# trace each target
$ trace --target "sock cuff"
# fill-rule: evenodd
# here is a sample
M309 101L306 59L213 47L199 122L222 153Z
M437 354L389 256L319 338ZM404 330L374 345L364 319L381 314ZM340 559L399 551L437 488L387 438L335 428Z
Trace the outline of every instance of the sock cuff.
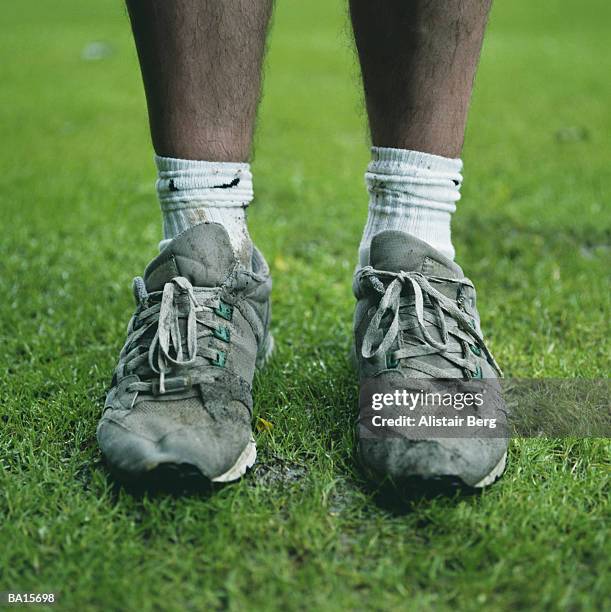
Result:
M213 162L201 160L190 160L178 158L172 158L155 155L154 158L157 169L160 175L167 172L193 171L208 172L217 170L224 171L250 171L250 164L245 162Z
M373 146L371 150L371 161L368 168L369 172L392 174L413 174L428 173L446 175L459 175L462 181L461 172L464 164L460 158L451 158L410 150Z
M155 161L158 172L156 187L162 210L175 210L200 206L233 207L247 207L253 199L252 175L249 163L222 162L213 162L194 160L188 160L155 156Z
M423 240L448 257L453 258L454 250L451 241L450 221L460 195L462 161L416 151L372 146L372 156L365 175L365 180L370 197L367 221L361 242L359 259L361 267L369 263L369 249L373 236L386 230L399 230Z
M398 209L402 207L418 207L455 212L455 204L460 198L462 160L443 157L415 151L377 147L372 147L372 160L368 166L365 176L366 185L370 195L370 209Z

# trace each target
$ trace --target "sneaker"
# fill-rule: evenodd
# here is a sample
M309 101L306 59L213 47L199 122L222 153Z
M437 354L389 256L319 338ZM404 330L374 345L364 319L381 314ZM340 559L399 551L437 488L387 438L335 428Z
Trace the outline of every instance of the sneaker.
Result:
M370 253L370 265L356 272L353 287L357 302L354 321L355 351L361 389L361 417L359 423L359 454L366 471L373 479L416 484L428 481L479 488L494 482L504 472L509 437L497 432L506 431L506 410L501 396L498 378L502 373L484 341L475 302L475 289L460 267L424 242L406 233L395 231L384 231L373 238ZM445 393L453 389L464 389L473 381L488 385L488 398L482 407L473 407L460 413L464 417L470 411L477 418L495 418L501 428L492 435L483 435L483 429L455 429L453 434L429 435L432 430L413 429L389 420L390 426L376 432L363 409L363 397L371 399L374 392L387 393L396 389Z
M256 449L251 427L252 407L251 384L256 366L261 366L272 352L273 340L269 333L271 280L268 266L259 251L253 247L251 269L244 267L235 256L224 228L217 223L201 223L178 235L147 267L143 278L135 277L133 287L137 307L128 327L126 342L120 354L97 433L100 448L112 472L124 481L143 481L158 468L195 473L215 482L228 482L239 478L256 460Z

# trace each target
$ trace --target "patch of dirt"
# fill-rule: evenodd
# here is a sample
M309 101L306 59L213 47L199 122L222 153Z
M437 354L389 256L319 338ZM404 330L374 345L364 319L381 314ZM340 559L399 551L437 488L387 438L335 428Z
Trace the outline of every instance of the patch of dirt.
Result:
M303 465L296 462L290 461L274 455L258 462L253 469L251 473L250 479L253 484L257 486L266 486L291 485L297 484L304 479L307 474L307 468Z

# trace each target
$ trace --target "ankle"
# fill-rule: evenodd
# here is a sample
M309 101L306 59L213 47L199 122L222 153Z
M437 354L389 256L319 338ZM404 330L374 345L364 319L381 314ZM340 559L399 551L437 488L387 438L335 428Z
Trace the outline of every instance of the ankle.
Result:
M249 266L252 253L252 246L246 222L246 208L253 199L252 177L249 164L232 162L212 162L169 158L156 156L155 160L158 170L157 191L162 211L164 240L160 244L160 249L164 248L174 237L193 226L204 222L218 223L226 229L234 252L243 265Z
M455 202L459 200L460 195L462 160L401 149L372 147L372 159L365 175L367 185L370 196L368 217L359 249L359 266L369 265L369 245L373 237L384 230L399 230L414 236L426 242L450 259L454 259L454 249L451 239L451 216L456 208Z

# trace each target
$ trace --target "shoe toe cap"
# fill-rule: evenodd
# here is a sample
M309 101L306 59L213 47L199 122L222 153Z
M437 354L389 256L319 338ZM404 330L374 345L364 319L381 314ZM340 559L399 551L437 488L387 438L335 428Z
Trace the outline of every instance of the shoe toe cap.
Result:
M248 410L239 402L232 402L213 417L200 408L194 416L191 410L161 409L160 405L138 405L132 411L108 410L101 420L97 430L98 443L109 466L122 480L133 481L146 476L162 465L191 466L209 480L217 480L229 472L239 477L249 465L245 465L250 460L254 447ZM237 465L241 461L245 464Z
M359 452L361 460L368 472L377 479L389 479L396 483L411 479L434 480L445 479L472 487L482 487L495 481L501 474L504 468L507 449L507 439L455 438L448 438L432 440L412 440L401 437L384 439L361 439L359 443Z

